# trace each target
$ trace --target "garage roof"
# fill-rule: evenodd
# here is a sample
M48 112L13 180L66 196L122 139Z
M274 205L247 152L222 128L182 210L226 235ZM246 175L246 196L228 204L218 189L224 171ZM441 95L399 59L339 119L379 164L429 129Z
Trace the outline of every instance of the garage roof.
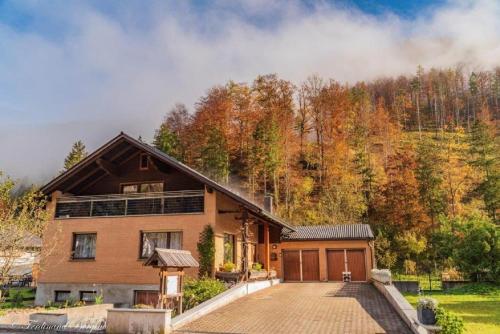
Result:
M295 226L295 231L287 231L282 234L282 241L309 240L355 240L374 239L373 232L368 224L347 224L345 225L325 225L303 226Z

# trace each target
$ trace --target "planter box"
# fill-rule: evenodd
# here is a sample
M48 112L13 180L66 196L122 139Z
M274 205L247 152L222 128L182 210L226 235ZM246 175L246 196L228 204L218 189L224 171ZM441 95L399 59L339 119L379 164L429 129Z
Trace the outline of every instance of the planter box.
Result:
M239 272L229 272L217 271L215 275L216 278L223 281L228 282L235 282L235 283L239 281L241 277L241 273Z
M167 309L109 309L107 314L106 333L115 334L134 334L138 333L159 334L171 333L171 310Z
M453 288L460 287L466 285L470 283L470 281L465 281L465 280L463 281L442 281L442 289L445 290L451 289Z
M252 280L262 280L267 279L268 274L267 271L263 270L259 271L255 270L250 270L249 273L249 279Z
M436 323L435 311L431 309L418 308L417 311L418 318L419 322L420 322L425 325L435 325Z
M66 313L34 313L29 315L29 318L30 324L43 324L53 326L65 326L68 320L68 317Z
M393 285L401 292L419 293L419 282L417 281L392 281Z

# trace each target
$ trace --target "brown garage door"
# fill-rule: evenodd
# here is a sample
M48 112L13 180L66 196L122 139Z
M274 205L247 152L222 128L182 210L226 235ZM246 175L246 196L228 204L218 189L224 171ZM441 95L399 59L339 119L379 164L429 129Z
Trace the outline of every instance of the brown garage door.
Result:
M351 281L366 281L365 254L364 250L347 250L346 254L347 260L348 269L351 273Z
M134 304L138 304L149 305L156 307L157 304L159 299L159 295L158 291L149 291L151 290L137 291L136 289L134 299Z
M291 281L301 281L300 258L300 250L287 250L283 252L283 262L284 276L284 280Z
M283 250L283 259L284 281L319 281L319 254L318 250Z
M319 281L319 252L316 250L302 250L302 281Z
M328 280L331 281L342 281L342 274L345 270L345 254L344 250L327 250L327 258Z

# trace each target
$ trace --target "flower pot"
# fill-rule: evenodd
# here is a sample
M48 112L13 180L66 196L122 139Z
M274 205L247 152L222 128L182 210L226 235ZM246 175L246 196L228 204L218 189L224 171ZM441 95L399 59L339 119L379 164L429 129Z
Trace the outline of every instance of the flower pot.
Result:
M433 309L423 308L418 308L417 311L418 318L419 322L420 322L425 325L432 325L436 324L436 315L434 310Z

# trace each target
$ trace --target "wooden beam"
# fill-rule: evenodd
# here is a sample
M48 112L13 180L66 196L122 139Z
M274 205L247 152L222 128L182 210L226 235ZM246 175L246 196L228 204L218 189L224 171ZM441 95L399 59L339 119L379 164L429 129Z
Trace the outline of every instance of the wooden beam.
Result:
M118 176L119 174L119 169L117 165L113 163L108 161L101 158L98 158L96 161L97 165L102 169L108 174L112 176Z
M270 240L269 225L268 223L264 223L264 267L269 273L270 267Z
M243 277L245 281L248 281L248 277L249 265L248 257L249 243L250 243L249 238L249 226L248 211L245 209L243 209L241 220L242 220L242 228L243 244L242 265Z

